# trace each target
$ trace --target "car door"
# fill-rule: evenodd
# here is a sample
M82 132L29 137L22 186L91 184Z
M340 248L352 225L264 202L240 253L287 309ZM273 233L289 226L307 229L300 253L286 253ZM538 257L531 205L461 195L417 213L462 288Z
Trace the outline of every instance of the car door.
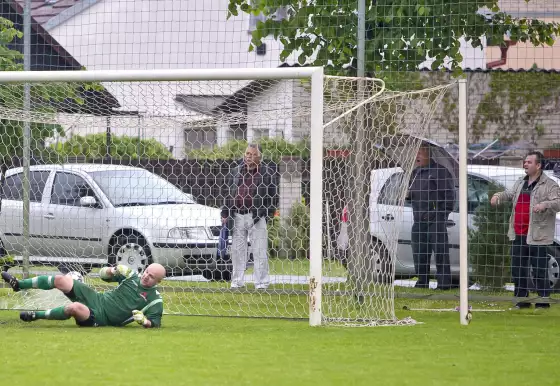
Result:
M382 169L376 171L374 179L378 179L385 180L380 190L376 202L371 204L372 212L370 216L372 223L372 228L378 227L377 231L373 230L372 234L377 234L389 251L396 259L396 272L401 274L414 272L414 266L412 257L411 240L411 230L413 222L413 216L411 204L402 197L406 192L402 190L402 185L408 183L405 179L405 173L399 168L397 169ZM387 178L386 173L391 175ZM371 184L375 184L374 180Z
M472 228L473 215L481 203L488 200L489 185L489 181L483 178L468 173L467 180L467 186L468 228ZM449 222L453 224L452 228L448 226L448 230L450 250L450 260L452 271L459 272L459 245L460 235L458 206L456 204L456 209L449 217Z
M6 177L1 194L2 200L0 214L0 224L2 232L2 241L8 254L19 256L23 254L25 242L24 237L23 220L24 216L23 209L23 171ZM29 224L28 250L30 255L35 255L39 254L39 248L41 244L41 235L40 230L42 201L47 181L51 172L47 170L34 170L29 173L30 193Z
M45 245L46 252L51 256L74 258L101 258L103 254L103 241L107 228L104 208L95 191L89 183L81 176L72 172L62 171L56 171L50 193L50 199L43 212L44 221L41 232L46 236ZM92 206L81 206L80 199L87 196L95 198L96 204Z

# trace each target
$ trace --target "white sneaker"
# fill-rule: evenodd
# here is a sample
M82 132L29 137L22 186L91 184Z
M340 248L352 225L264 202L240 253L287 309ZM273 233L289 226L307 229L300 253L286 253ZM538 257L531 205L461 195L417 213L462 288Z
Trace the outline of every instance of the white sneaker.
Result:
M269 285L259 285L255 286L256 290L267 290L268 286Z
M244 288L244 285L240 285L238 284L232 283L230 288L233 289L239 289Z

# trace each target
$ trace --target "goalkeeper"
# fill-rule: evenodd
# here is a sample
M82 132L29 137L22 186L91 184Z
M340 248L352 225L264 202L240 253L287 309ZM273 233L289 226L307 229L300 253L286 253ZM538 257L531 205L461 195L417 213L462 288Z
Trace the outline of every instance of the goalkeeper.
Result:
M156 290L156 286L165 276L165 268L159 264L150 264L141 276L127 266L105 267L101 269L100 274L101 279L107 282L119 282L118 286L112 290L101 293L96 291L83 283L66 275L46 276L40 276L28 279L18 280L7 272L1 272L2 279L7 282L14 291L19 291L23 289L36 289L49 290L55 288L63 292L73 303L45 311L26 311L20 313L20 319L29 323L38 319L61 320L66 320L73 317L78 326L86 327L109 326L123 326L129 322L134 321L146 328L160 327L163 310L163 301L160 293Z

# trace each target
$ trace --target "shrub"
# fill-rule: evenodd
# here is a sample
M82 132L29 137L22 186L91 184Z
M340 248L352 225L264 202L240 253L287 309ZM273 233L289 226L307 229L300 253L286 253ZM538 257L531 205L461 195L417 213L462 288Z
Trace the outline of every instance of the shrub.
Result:
M308 258L310 245L309 235L310 231L310 209L302 198L302 202L292 205L290 217L283 219L276 217L271 222L268 229L269 239L269 253L271 257L297 259Z
M509 218L512 212L512 204L508 203L502 204L496 207L492 207L489 201L483 201L476 210L473 219L474 228L469 230L469 251L470 263L473 270L472 277L482 286L493 288L502 288L505 283L509 282L511 277L510 259L510 241L507 235L509 223ZM489 198L496 192L504 189L497 186L491 186L489 190Z
M153 139L139 139L138 137L120 136L113 135L111 138L110 154L112 158L118 159L127 158L135 159L139 158L148 159L158 159L165 160L170 159L172 155L163 144ZM87 159L104 157L106 154L106 148L107 138L105 133L97 133L84 136L76 135L65 142L52 145L51 149L57 155L62 158L78 156L85 156Z
M297 142L289 142L282 138L262 138L256 141L261 145L263 159L275 162L279 162L282 156L296 156L304 158L309 158L310 147L308 141L304 140ZM186 152L188 158L196 159L215 160L233 160L242 158L248 145L247 141L243 140L232 140L223 145L224 146L202 149L190 150Z

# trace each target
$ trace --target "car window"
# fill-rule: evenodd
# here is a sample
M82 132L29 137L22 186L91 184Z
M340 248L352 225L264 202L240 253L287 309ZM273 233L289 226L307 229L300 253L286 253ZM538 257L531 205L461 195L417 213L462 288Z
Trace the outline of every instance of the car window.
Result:
M110 201L115 207L124 206L155 205L180 204L194 204L195 202L192 197L184 193L174 185L168 181L146 170L140 169L126 169L124 170L114 170L94 171L88 173Z
M20 173L7 177L4 183L1 195L3 199L23 201L23 173ZM30 202L41 202L45 186L50 173L49 171L30 171Z
M378 203L386 205L399 205L399 197L402 193L402 188L404 173L399 172L392 175L385 183L385 184L381 190L378 200ZM408 200L405 202L405 206L412 206Z
M62 172L57 172L55 177L53 189L51 196L51 203L54 204L74 206L80 206L80 198L83 197L90 196L95 197L95 195L89 184L81 177L74 174Z
M488 181L478 178L472 176L468 176L467 192L468 208L469 212L474 211L479 206L481 202L488 200L488 195L489 185Z

